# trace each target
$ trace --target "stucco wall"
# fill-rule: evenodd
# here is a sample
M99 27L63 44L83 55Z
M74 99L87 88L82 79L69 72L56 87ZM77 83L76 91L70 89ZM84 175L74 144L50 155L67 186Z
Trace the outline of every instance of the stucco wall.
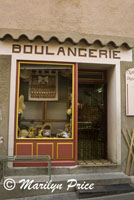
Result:
M134 129L134 116L126 116L126 83L125 74L126 70L130 68L134 68L134 49L133 52L133 62L121 62L121 127L125 132L127 128L128 129L130 130ZM122 134L122 150L121 148L122 152L122 167L124 171L125 169L127 160L128 152L128 148L127 146L124 138Z
M86 0L25 0L0 0L0 28L7 28L36 30L49 31L60 31L65 32L69 31L73 32L73 31L90 34L108 35L119 36L134 37L134 1L132 0Z
M9 117L9 100L10 82L10 76L11 56L2 56L1 54L0 59L0 109L2 113L2 120L0 120L0 136L3 136L4 140L3 144L0 144L0 154L2 154L7 155L8 145L8 135Z

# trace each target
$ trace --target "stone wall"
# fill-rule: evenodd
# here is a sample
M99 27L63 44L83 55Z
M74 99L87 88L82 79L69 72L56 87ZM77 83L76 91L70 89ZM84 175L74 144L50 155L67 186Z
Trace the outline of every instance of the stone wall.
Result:
M126 70L130 68L134 68L134 49L133 51L133 62L121 62L121 127L125 132L126 130L127 129L132 130L132 127L134 130L134 116L126 116L126 83L125 74ZM122 167L124 171L126 166L128 153L128 148L124 139L123 135L121 135L122 139L121 141L122 147Z
M4 141L1 145L0 143L0 154L3 155L7 155L8 153L8 141L9 117L9 105L10 93L9 95L10 89L10 76L11 60L11 56L6 56L0 55L0 108L2 115L2 120L0 120L0 137L1 135L4 139Z
M127 37L134 37L134 1L132 0L86 0L25 0L0 0L0 28L36 30L62 32L77 32L89 34L109 35Z

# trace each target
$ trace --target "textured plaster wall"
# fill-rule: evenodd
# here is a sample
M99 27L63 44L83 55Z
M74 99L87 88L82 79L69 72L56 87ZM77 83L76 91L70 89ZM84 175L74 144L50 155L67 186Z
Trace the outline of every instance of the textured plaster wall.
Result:
M2 113L2 120L0 120L0 136L3 136L4 140L4 143L2 144L0 144L0 154L2 154L7 155L8 145L8 133L9 115L9 100L10 82L10 73L11 61L11 57L9 56L4 56L0 55L0 109Z
M134 0L72 0L13 0L0 0L0 28L28 29L32 30L53 31L60 31L64 32L69 31L73 32L73 31L90 34L108 35L119 36L134 37Z
M126 70L130 68L134 68L134 49L133 52L133 62L121 62L121 127L125 132L127 128L128 129L130 130L134 129L134 116L126 116L126 85L125 74ZM122 143L121 141L122 147L122 167L124 171L125 169L125 168L127 160L128 152L128 148L127 146L124 138L122 134Z

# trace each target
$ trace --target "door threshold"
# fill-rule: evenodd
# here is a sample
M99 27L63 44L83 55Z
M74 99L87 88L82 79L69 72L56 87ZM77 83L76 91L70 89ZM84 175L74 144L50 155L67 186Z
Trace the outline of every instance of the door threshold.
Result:
M102 159L98 159L100 160L80 160L78 161L78 165L83 166L113 166L118 165L108 160Z

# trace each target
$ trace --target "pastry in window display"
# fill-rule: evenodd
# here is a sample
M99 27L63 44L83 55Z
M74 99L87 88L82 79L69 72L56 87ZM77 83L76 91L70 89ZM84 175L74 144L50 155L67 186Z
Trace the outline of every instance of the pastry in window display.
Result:
M20 77L26 82L27 82L31 79L32 73L32 71L27 69L23 69L25 70L21 70Z
M50 137L50 129L47 129L43 130L43 136L46 137Z
M67 112L66 110L67 115L71 115L72 113L72 109L70 107L68 110L67 108Z
M38 138L41 137L39 138L46 137L51 137L52 129L52 125L49 123L45 123L45 124L37 126L36 126L35 130L36 134L35 133L36 136L34 137Z
M52 124L48 123L46 123L42 126L43 132L43 136L46 137L51 137L52 129Z
M24 95L20 95L19 100L19 107L18 112L19 114L23 114L23 112L26 108L26 105L24 103Z
M28 130L24 129L23 129L19 131L20 138L27 138L29 133Z
M39 137L43 137L43 129L41 129L40 131L39 129L38 136Z
M43 133L42 127L41 126L37 126L36 129L35 134L35 138L42 138L43 137L42 133Z
M67 132L68 138L71 138L71 124L69 123L68 122L65 126L65 131Z
M62 132L57 134L57 137L60 138L69 138L69 136L67 132L63 131Z
M28 137L30 138L34 138L35 137L35 133L36 129L35 127L29 127Z
M18 133L20 137L25 137L23 138L27 137L27 130L26 129L22 129L21 124L21 115L22 115L24 110L26 109L26 105L24 103L24 95L20 95L18 103ZM24 130L24 132L20 132L23 130Z
M71 127L70 123L67 123L65 126L65 130L63 130L59 133L57 133L56 137L61 138L71 138Z

